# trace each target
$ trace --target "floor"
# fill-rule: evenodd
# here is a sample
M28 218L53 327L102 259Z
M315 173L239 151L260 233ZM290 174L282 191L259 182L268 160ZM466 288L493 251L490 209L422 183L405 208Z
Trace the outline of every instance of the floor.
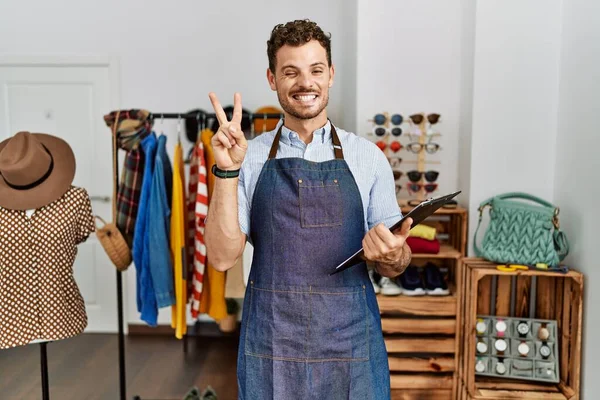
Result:
M183 342L170 336L128 336L125 341L126 362L127 399L131 400L137 394L144 400L180 400L191 387L196 386L202 390L209 385L216 390L219 400L235 400L237 396L236 369L237 337L189 337L187 355L183 351ZM84 334L74 338L47 344L47 351L51 400L119 400L118 340L116 335L106 334ZM41 400L40 345L35 344L0 351L0 399L5 400Z

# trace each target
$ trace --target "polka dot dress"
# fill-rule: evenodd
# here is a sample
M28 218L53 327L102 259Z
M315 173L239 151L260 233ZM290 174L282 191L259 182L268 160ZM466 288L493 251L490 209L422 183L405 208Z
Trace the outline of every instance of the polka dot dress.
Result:
M35 339L59 340L81 334L87 325L87 317L84 301L73 276L73 265L77 252L77 245L85 241L95 229L90 200L85 188L71 187L61 198L36 210L29 219L24 211L0 208L0 349L23 345Z

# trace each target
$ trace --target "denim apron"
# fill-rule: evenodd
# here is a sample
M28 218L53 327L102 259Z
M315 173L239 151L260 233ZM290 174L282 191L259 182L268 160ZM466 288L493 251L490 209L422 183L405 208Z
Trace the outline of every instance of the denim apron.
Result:
M379 400L391 398L388 360L382 334L378 304L364 262L335 275L329 275L337 265L360 248L365 234L363 206L358 187L343 155L340 141L332 123L331 130L335 159L323 162L313 162L299 158L276 158L281 132L281 126L275 137L269 156L260 173L252 203L250 235L254 246L254 254L244 301L237 367L239 399L248 400L268 399Z

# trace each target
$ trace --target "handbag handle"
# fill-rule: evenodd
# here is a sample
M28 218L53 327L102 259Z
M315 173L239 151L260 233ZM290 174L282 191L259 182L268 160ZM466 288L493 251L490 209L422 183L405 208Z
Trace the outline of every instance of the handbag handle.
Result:
M518 198L533 201L544 206L557 210L559 208L552 204L536 196L527 193L521 192L509 192L496 196L492 197L480 203L480 208L481 208L490 203L495 199L504 200L514 198Z

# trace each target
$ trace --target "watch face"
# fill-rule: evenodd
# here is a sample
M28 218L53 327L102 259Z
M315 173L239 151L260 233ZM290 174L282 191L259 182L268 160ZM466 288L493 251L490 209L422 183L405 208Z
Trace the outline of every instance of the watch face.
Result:
M518 353L524 356L528 354L530 349L529 350L529 346L525 343L520 343L518 347Z
M477 350L479 353L483 353L487 352L487 344L484 342L478 342L477 345Z
M501 320L496 322L496 330L499 332L505 332L507 327L506 322Z
M540 340L546 340L549 338L550 334L548 329L544 327L541 327L538 332L538 336Z
M481 321L479 321L478 323L477 321L476 328L477 332L481 334L485 332L486 330L486 326L485 322Z
M550 348L547 345L543 345L540 349L540 354L541 352L542 356L547 357L549 356L551 352Z
M485 370L485 365L480 359L475 366L477 372L484 372Z
M503 363L500 363L496 364L496 372L499 374L504 374L506 371L506 367Z
M496 350L500 352L502 352L506 350L507 348L507 342L503 339L498 339L500 340L496 340L495 345Z
M517 330L520 334L525 335L528 333L529 329L529 328L527 324L528 323L522 322L518 324L517 329Z

